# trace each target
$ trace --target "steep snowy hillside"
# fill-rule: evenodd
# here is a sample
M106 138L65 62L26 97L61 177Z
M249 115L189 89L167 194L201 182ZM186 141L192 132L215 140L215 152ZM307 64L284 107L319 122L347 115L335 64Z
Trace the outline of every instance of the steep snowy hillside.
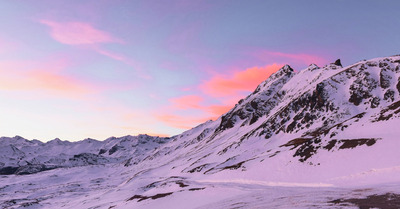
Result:
M320 68L314 64L296 73L288 64L258 86L253 93L238 102L234 108L215 121L208 121L179 135L168 138L158 138L146 136L111 138L103 142L88 140L73 143L54 140L45 144L38 141L30 141L17 137L0 139L2 174L22 174L42 172L26 176L14 175L3 176L0 185L0 200L4 201L1 206L10 208L22 206L57 208L194 208L198 207L217 208L255 208L260 207L275 208L281 204L283 208L324 208L365 204L369 207L383 207L385 203L400 208L400 154L397 150L400 146L400 63L400 55L363 61L343 68L339 61ZM23 172L35 166L42 166L32 172ZM371 206L371 202L384 202Z
M344 68L339 65L331 64L322 68L312 65L296 74L289 66L285 66L260 85L252 94L242 100L231 110L216 121L208 122L173 138L171 142L155 151L152 157L141 164L157 165L168 162L174 175L185 173L216 174L223 178L227 175L239 177L245 175L259 179L280 180L300 179L304 181L316 181L314 175L308 174L318 170L336 169L335 172L319 172L316 178L322 181L335 175L347 175L365 167L376 168L384 166L397 166L399 153L391 147L399 145L397 125L399 121L400 94L399 71L400 56L363 61ZM290 169L305 169L294 178ZM266 171L271 174L269 175L258 175ZM376 159L375 154L386 158ZM235 173L231 170L244 171ZM345 159L352 158L351 162Z

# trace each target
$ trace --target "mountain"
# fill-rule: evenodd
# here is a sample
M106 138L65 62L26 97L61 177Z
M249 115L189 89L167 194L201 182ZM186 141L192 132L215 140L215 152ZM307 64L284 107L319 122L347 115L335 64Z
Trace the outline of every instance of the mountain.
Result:
M46 143L26 140L21 137L0 138L0 173L4 174L0 183L0 199L2 207L15 208L25 206L33 207L100 208L195 208L199 207L224 208L255 208L260 207L277 208L276 203L293 208L332 207L368 204L372 207L384 207L391 203L399 208L400 176L399 128L400 120L400 55L361 61L343 68L340 60L323 67L312 64L307 68L297 72L287 64L263 82L249 95L238 102L235 107L215 121L208 121L171 138L153 137L145 135L110 138L104 141L89 139L77 142L69 142L56 139Z
M82 166L91 165L101 165L113 163L127 163L131 164L141 160L151 151L169 141L169 138L158 137L154 137L146 135L130 136L119 137L121 138L111 137L103 141L98 141L90 138L76 142L62 141L57 138L46 143L41 142L37 140L30 141L18 136L12 138L4 137L0 138L0 174L4 175L15 174L19 175L30 174L57 168Z

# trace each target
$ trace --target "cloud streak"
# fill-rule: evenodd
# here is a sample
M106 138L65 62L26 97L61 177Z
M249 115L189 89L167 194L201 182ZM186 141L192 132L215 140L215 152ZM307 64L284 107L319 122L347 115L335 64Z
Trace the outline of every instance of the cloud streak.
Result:
M52 38L59 42L63 44L72 45L94 44L103 43L124 43L121 40L114 37L108 33L104 31L95 28L91 25L87 23L81 22L59 22L47 20L40 20L39 22L50 27L50 34Z
M122 44L125 42L120 39L113 36L109 33L105 31L100 30L88 23L82 22L59 22L48 20L40 20L39 22L44 25L50 27L50 35L53 39L62 44L69 45L82 46L104 56L108 57L114 60L122 62L134 68L138 72L140 77L146 79L151 79L151 76L143 72L142 68L140 63L136 60L131 59L121 54L104 49L100 44L115 43Z
M93 46L92 49L96 52L102 55L110 58L124 63L127 65L132 67L137 71L138 75L139 76L144 79L148 80L152 79L152 76L148 74L143 71L143 68L139 61L131 59L121 54L120 54L106 50L103 49L98 46Z
M328 61L323 57L315 55L303 53L289 53L279 52L262 49L248 49L242 51L248 51L247 53L261 60L271 60L275 62L283 63L291 65L296 64L300 64L308 66L309 65L313 63L318 65L322 65L328 63Z

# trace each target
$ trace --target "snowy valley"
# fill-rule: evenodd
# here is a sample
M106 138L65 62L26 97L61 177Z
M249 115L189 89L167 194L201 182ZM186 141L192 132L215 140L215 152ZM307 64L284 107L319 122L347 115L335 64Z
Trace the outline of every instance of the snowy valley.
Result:
M76 142L63 141L55 139L46 143L36 140L27 140L19 136L0 138L0 208L358 208L400 208L400 202L400 125L400 55L362 61L343 67L339 60L322 68L314 64L298 72L286 65L263 82L249 95L238 102L235 107L215 121L208 121L178 135L170 137L137 136L111 137L104 141L89 139Z

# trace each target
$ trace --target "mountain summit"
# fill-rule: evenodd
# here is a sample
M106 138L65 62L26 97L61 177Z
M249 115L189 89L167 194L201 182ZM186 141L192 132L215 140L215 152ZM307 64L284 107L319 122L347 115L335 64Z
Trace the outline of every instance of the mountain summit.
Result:
M88 140L77 142L68 142L57 140L46 143L26 140L20 137L0 138L0 174L16 174L9 178L18 182L11 184L9 180L1 183L0 188L7 188L7 194L0 190L2 200L19 198L15 205L20 205L36 201L38 205L57 207L64 204L79 208L98 207L102 208L161 207L168 198L193 197L193 193L207 196L207 191L218 193L215 201L229 197L217 192L228 189L235 195L243 194L234 188L262 188L266 186L317 187L343 187L400 182L400 154L397 150L400 145L399 135L400 113L400 55L361 61L343 68L340 60L323 67L312 64L306 69L296 72L287 64L263 82L249 95L238 102L235 107L215 121L210 121L170 138L152 137L146 135L111 138L104 141ZM39 183L47 178L56 176L52 184L52 189L31 185L23 187L30 191L40 188L46 196L41 199L37 195L21 192L21 184L26 183L29 178L17 174L33 174ZM64 197L65 186L70 188L72 196ZM79 193L86 198L72 198ZM231 207L220 202L220 208ZM81 180L83 170L87 175ZM175 205L168 201L170 208ZM99 200L99 191L103 194ZM68 205L63 198L68 198Z

